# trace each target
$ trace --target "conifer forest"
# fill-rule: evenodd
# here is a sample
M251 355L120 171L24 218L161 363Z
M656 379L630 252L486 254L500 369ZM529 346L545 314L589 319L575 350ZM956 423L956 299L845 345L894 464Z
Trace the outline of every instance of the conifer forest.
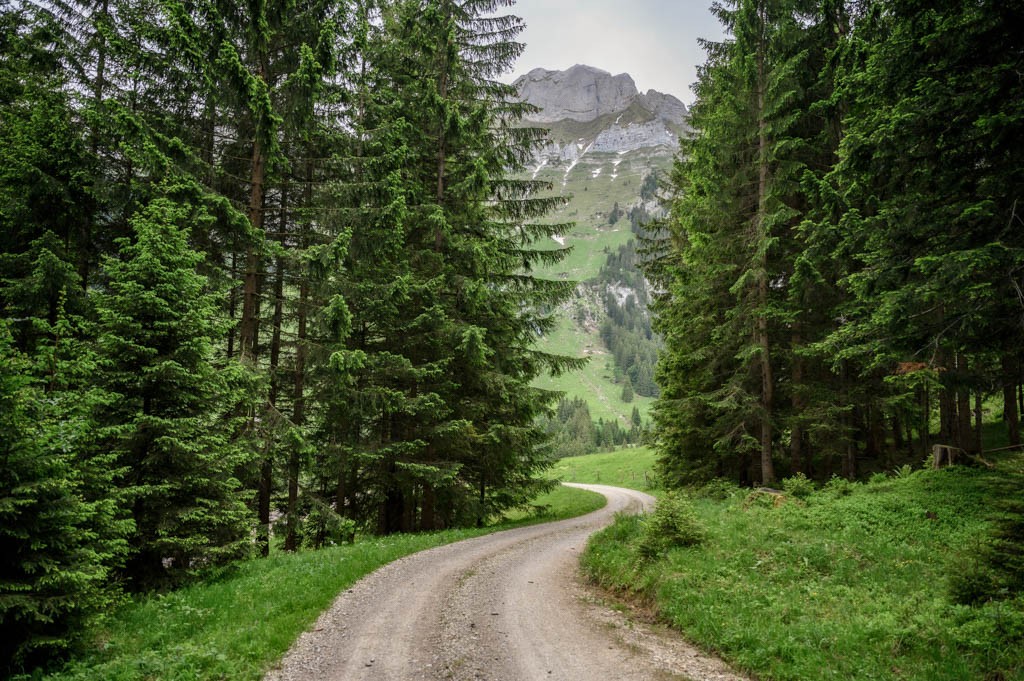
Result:
M563 199L524 172L546 131L520 123L531 109L503 79L523 49L513 0L0 0L0 676L67 656L84 626L128 595L166 591L275 550L312 550L364 535L475 527L551 488L552 442L543 424L558 415L560 394L535 387L534 378L578 369L585 361L536 348L576 284L534 274L567 254L537 244L566 230L546 217ZM665 342L657 359L633 336L652 336L649 322L629 321L633 335L604 328L608 345L639 359L628 393L656 397L653 434L663 485L674 488L722 477L755 487L801 473L813 480L859 477L932 456L934 444L960 463L985 464L987 414L999 414L1002 445L1019 446L1024 396L1024 38L1024 5L1018 0L723 0L712 7L728 37L705 42L689 136L682 139L673 172L657 189L666 213L644 226L641 248L619 256L639 260L652 290L653 329ZM637 313L612 301L613 314L631 321Z
M0 389L2 557L0 661L31 661L62 647L79 622L104 608L116 588L137 591L172 587L196 572L267 550L272 523L286 551L344 539L357 527L388 533L469 525L529 499L548 484L536 476L548 461L537 419L554 397L529 386L540 370L563 371L579 363L530 347L571 285L532 278L531 266L561 255L536 251L530 244L558 227L537 225L554 200L534 196L541 187L513 177L543 132L515 125L525 109L496 77L518 56L519 19L494 13L501 1L144 2L115 0L34 3L4 0L0 6L0 306Z
M750 484L769 484L797 473L825 481L834 474L849 478L922 459L941 443L963 462L981 453L985 408L1002 414L1006 444L1020 445L1020 414L1024 404L1021 344L1024 308L1024 45L1013 27L1024 15L1020 2L765 0L716 3L713 9L727 30L727 41L705 44L708 57L699 74L691 122L697 133L683 142L670 185L670 217L649 244L648 272L661 289L654 326L666 339L656 377L661 391L655 417L665 474L675 484L723 477Z

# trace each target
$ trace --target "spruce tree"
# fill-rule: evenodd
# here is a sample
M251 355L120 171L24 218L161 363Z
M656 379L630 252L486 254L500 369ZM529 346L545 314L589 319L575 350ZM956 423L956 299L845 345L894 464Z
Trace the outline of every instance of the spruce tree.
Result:
M0 668L4 675L63 658L79 640L84 623L112 606L117 594L110 578L127 553L126 537L132 525L123 519L122 500L114 490L119 469L110 455L95 446L95 425L90 412L92 406L103 402L102 390L85 387L85 380L95 368L90 352L70 338L71 326L62 310L50 336L57 338L31 358L15 350L7 321L0 320L0 471L0 617Z
M97 296L100 381L116 398L99 410L105 443L117 456L135 525L126 575L133 586L147 588L170 583L194 571L246 555L251 521L235 475L250 456L236 444L238 423L231 416L239 396L233 395L233 368L213 364L213 346L225 333L217 314L217 299L206 287L206 279L195 271L203 256L190 249L187 239L189 229L201 229L211 219L201 211L167 198L155 200L132 221L133 238L118 240L119 253L102 261L107 290Z
M513 182L506 177L525 162L539 133L515 127L525 109L514 102L511 89L492 80L522 48L512 40L521 26L517 18L488 16L500 3L458 2L400 2L381 11L380 31L373 31L357 81L357 127L351 195L357 208L341 288L351 314L351 332L335 356L330 416L323 422L338 455L338 504L369 520L373 512L340 491L364 486L376 491L376 522L383 532L481 521L489 514L524 501L537 486L533 476L544 464L543 433L534 422L549 398L529 387L529 380L545 366L566 367L566 360L537 354L529 345L551 323L541 308L568 293L568 285L536 281L527 270L546 255L532 251L532 241L559 228L531 225L555 200L532 197L543 184Z

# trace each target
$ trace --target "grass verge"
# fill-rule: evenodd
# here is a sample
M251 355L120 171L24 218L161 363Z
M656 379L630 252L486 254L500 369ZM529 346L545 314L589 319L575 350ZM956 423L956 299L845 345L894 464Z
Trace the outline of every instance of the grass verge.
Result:
M608 453L602 453L559 459L549 471L550 476L563 482L569 482L612 485L643 491L651 492L656 483L655 478L656 453L650 447L631 447Z
M94 648L68 664L64 671L43 678L52 681L193 681L230 679L234 681L259 680L265 672L317 618L343 590L382 565L409 554L467 538L523 525L579 516L604 506L603 496L581 490L560 487L536 500L533 512L522 512L488 528L367 539L351 545L293 554L277 553L266 559L245 561L227 576L159 596L151 596L131 602L91 632Z
M1004 472L953 467L887 478L879 475L863 485L838 480L802 500L755 494L718 484L691 500L705 537L699 546L672 549L658 558L642 556L646 520L623 516L592 540L583 558L584 568L594 580L607 587L640 597L696 644L713 651L760 680L819 681L823 679L964 680L1007 681L1024 679L1024 598L989 601L972 607L952 603L949 579L971 571L991 528L991 513Z

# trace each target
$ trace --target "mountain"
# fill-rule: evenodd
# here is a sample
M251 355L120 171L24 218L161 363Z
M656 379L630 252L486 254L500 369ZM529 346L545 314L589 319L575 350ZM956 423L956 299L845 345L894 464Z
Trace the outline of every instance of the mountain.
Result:
M656 340L651 340L646 306L650 291L646 281L634 267L635 255L631 242L639 224L661 213L656 196L656 179L669 171L681 137L690 131L688 110L683 102L671 95L652 90L641 94L629 74L614 75L591 66L577 65L563 72L537 68L514 81L521 98L539 109L524 124L548 129L548 144L538 151L527 176L552 183L554 193L567 197L567 203L548 219L558 223L575 223L572 230L541 246L574 249L564 261L541 272L541 276L579 281L574 299L562 307L559 328L543 341L550 351L592 358L586 369L563 377L540 379L538 386L567 392L567 396L587 400L592 417L629 428L633 407L637 407L644 418L653 398L652 363ZM622 400L627 379L636 394L630 403Z
M548 128L550 143L537 155L538 165L575 163L588 154L610 153L621 154L643 150L661 150L668 158L677 149L679 136L688 132L688 111L684 103L672 95L651 90L641 94L629 74L614 75L591 66L577 65L565 71L535 69L514 82L523 100L539 108L539 112L528 118L527 122Z

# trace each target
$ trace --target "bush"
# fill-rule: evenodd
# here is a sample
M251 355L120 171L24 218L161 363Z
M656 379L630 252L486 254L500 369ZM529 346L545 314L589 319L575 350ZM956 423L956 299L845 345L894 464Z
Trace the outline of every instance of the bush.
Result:
M893 470L893 474L896 478L901 479L906 479L910 477L914 473L914 469L909 464L905 464Z
M354 543L356 524L353 520L339 515L327 504L317 501L301 523L300 530L302 545L308 548L319 548L326 545L328 546Z
M699 545L705 540L706 532L698 519L691 502L681 494L672 492L665 495L658 503L653 513L646 518L638 547L640 555L645 559L657 559L673 548Z
M823 491L837 497L843 497L852 494L858 483L849 480L835 475L823 486Z
M950 574L948 584L948 591L951 602L962 605L976 605L989 601L998 599L1003 593L1004 589L997 574L986 565L976 563L957 566Z
M727 500L735 496L739 491L739 487L733 482L729 480L721 478L716 478L706 483L695 490L695 494L700 497L717 501L722 501Z
M782 481L782 485L783 489L788 495L797 499L805 500L815 492L815 484L802 473L797 474Z

